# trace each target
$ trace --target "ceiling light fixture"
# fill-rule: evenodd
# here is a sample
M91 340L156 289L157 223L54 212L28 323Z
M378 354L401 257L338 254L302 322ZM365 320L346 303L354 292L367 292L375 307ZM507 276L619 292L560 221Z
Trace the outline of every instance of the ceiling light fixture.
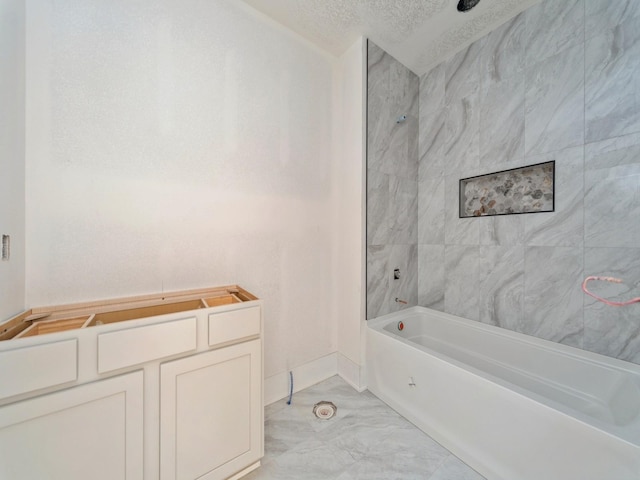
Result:
M459 0L457 7L457 10L461 12L465 12L470 10L478 4L480 0Z

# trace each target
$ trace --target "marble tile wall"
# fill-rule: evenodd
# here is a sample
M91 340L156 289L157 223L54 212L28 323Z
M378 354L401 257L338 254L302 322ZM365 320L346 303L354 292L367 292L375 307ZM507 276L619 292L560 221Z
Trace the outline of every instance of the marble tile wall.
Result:
M368 140L367 211L367 318L372 318L418 304L418 201L418 163L419 79L416 75L378 47L369 40L368 47L368 87L367 136ZM400 279L394 280L394 269L400 269ZM406 115L406 121L397 124L398 117ZM396 297L408 303L395 302Z
M607 306L583 294L579 286L586 275L598 274L622 277L623 285L593 284L593 290L612 298L626 299L640 295L640 2L633 0L546 0L522 13L420 78L417 253L418 301L421 305L640 364L640 304L617 308ZM556 211L552 213L458 219L458 179L550 160L556 160ZM376 176L369 191L376 194Z

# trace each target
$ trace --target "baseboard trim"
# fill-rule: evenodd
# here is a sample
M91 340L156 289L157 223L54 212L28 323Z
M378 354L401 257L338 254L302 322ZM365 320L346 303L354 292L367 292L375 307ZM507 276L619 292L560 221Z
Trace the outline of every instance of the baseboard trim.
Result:
M337 361L338 375L356 390L359 392L363 392L366 388L365 369L358 365L342 354L338 353L337 356Z
M338 373L338 353L333 353L292 369L294 380L294 393L314 385L335 375ZM264 396L265 406L287 397L290 389L289 382L289 372L287 371L269 377L265 379L264 390Z

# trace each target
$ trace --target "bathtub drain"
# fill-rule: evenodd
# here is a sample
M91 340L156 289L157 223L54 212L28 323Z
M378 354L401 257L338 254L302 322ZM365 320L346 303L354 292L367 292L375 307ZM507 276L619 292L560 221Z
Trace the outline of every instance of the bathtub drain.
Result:
M323 419L327 420L332 418L335 414L337 410L336 405L331 402L327 401L320 401L314 405L313 412L317 418Z

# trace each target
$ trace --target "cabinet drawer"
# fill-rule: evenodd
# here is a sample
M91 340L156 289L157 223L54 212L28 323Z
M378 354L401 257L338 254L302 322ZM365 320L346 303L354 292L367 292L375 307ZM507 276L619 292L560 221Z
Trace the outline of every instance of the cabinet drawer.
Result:
M209 344L210 346L227 342L246 337L254 336L260 334L260 307L249 308L210 314L208 319L209 333Z
M0 352L0 398L5 398L77 380L77 339L69 340Z
M194 350L196 349L196 317L167 322L105 333L98 335L98 372L103 373Z

